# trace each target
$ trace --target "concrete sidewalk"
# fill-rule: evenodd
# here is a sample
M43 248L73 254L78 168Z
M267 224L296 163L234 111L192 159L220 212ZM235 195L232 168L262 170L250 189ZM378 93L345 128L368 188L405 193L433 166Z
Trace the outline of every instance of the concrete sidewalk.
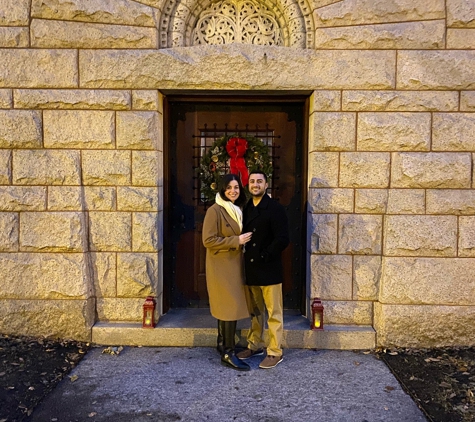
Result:
M373 355L359 352L328 350L288 349L284 350L284 361L271 370L258 369L258 365L262 357L255 357L248 361L253 369L249 372L240 372L221 366L218 354L214 348L138 347L127 347L118 355L102 354L103 347L92 349L73 371L33 413L31 422L106 421L209 421L214 422L239 421L286 422L291 421L348 422L425 422L426 418L411 399L402 389L387 367Z

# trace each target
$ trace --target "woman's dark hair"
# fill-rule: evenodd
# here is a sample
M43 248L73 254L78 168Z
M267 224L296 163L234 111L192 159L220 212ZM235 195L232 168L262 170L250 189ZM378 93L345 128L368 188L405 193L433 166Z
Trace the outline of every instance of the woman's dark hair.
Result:
M238 182L239 188L239 197L235 200L234 204L238 206L243 206L245 203L247 198L244 189L238 176L234 174L227 174L222 177L221 182L219 193L223 200L230 201L225 195L226 189L230 182L234 180Z

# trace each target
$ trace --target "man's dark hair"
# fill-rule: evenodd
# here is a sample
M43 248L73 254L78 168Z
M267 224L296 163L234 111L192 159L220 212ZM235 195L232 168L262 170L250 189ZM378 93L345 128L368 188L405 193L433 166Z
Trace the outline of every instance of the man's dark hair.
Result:
M239 188L239 197L235 200L234 204L238 206L243 206L246 202L247 198L239 177L237 175L229 173L223 176L221 180L221 184L219 192L220 195L223 200L230 201L225 195L226 188L230 182L234 180L238 182Z
M267 183L267 175L261 170L257 169L253 169L249 174L249 179L252 174L262 174L264 177L265 182Z

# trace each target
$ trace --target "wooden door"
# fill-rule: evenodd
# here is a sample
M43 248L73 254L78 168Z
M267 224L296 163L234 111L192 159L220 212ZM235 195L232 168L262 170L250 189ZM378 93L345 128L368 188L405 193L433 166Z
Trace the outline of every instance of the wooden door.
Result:
M170 307L209 307L205 271L205 249L202 245L201 233L204 216L208 205L200 197L197 167L205 144L210 146L216 138L226 135L254 136L270 144L274 169L268 193L285 207L289 220L291 243L283 254L285 278L283 286L285 307L289 309L302 309L305 291L305 196L306 188L303 129L305 103L301 100L289 103L258 101L217 102L184 100L169 98L167 107L168 141L165 151L165 190L164 295L165 311Z

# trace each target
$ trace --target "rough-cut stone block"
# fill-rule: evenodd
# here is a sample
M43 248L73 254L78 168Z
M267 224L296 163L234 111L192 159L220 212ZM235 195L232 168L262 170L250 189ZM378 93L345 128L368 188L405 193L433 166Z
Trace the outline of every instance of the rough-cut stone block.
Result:
M85 250L85 246L86 236L84 230L84 220L80 213L72 212L25 212L21 214L20 231L20 251L50 252L79 252Z
M132 184L138 186L163 186L163 180L162 153L158 151L132 151Z
M339 224L339 235L338 253L343 254L358 254L363 255L380 254L382 247L381 243L382 235L382 216L378 215L352 215L340 215Z
M378 23L420 21L422 16L425 20L445 19L445 4L444 0L403 0L395 2L387 2L375 4L373 0L349 0L342 2L338 2L318 9L314 12L315 26L320 27L347 26L364 25Z
M365 112L358 115L357 149L361 151L427 151L430 149L431 119L430 113L388 113L384 112L370 113Z
M313 92L310 98L310 108L309 113L311 114L317 111L339 111L341 102L341 91L325 90L319 90Z
M475 29L452 29L448 28L447 31L447 49L475 49Z
M338 223L336 214L309 214L308 229L310 236L308 236L309 242L308 249L311 253L318 254L336 254L337 250L337 229Z
M13 152L13 183L21 185L80 185L80 162L79 151L43 150L17 150Z
M128 91L106 90L65 90L61 89L47 90L32 90L14 89L15 101L15 108L38 109L71 109L126 110L131 108L131 96Z
M48 189L48 210L55 211L82 211L86 210L107 211L111 211L116 209L116 189L113 187L98 187L88 186L84 187L66 186L50 186Z
M459 96L458 92L452 91L439 91L435 92L417 91L366 91L351 90L343 92L342 103L342 109L345 111L397 111L401 112L424 111L458 111Z
M100 252L96 253L89 253L85 258L88 262L93 272L94 284L94 295L98 298L111 297L115 297L117 293L116 284L116 253L103 253Z
M378 300L380 279L381 277L381 256L355 256L354 259L353 288L353 300L370 300L374 301Z
M456 255L457 245L457 216L451 216L408 215L391 215L386 217L384 231L384 255L393 256L429 256L452 257Z
M25 48L29 46L29 32L27 27L0 27L0 48ZM1 20L1 14L0 17Z
M425 214L425 191L422 189L390 189L389 191L387 211L388 214Z
M0 148L36 148L41 147L42 137L42 122L41 113L37 111L15 110L0 110Z
M10 213L0 212L0 251L5 252L11 252L18 251L19 229L19 217L18 213Z
M468 27L475 28L475 6L472 0L447 0L447 23L449 27L470 28Z
M273 46L263 46L244 44L226 44L224 45L204 45L197 47L186 47L175 49L145 50L83 50L79 52L79 64L81 75L81 87L88 88L172 89L194 89L198 86L202 89L237 89L241 90L256 89L275 90L285 89L306 90L327 89L395 89L395 66L396 56L393 51L314 50Z
M309 187L338 187L339 159L339 152L314 152L309 154Z
M355 151L356 122L356 113L328 112L321 112L311 114L309 123L310 127L309 142L311 151Z
M0 89L0 109L8 109L12 108L13 103L13 99L12 90L10 89Z
M475 91L462 91L460 95L460 110L463 111L475 111Z
M382 152L345 152L340 154L340 187L377 188L386 188L389 184L390 154Z
M73 50L22 49L0 49L0 87L31 88L77 88L78 82L77 55L77 51Z
M475 151L475 138L473 135L475 132L475 113L434 113L433 118L432 145L432 150L437 151Z
M11 183L11 170L12 152L9 150L0 150L0 185L7 185Z
M445 24L445 20L410 22L386 24L352 26L325 28L317 28L315 32L315 48L342 49L431 49L444 48Z
M132 93L132 109L137 110L159 110L159 98L157 90L133 90Z
M93 111L71 110L45 110L43 113L44 125L44 147L49 148L114 148L114 141L115 117L113 111Z
M434 51L425 51L421 50L417 51L404 50L398 52L397 65L397 89L440 90L452 90L475 89L475 51L442 50Z
M426 205L428 214L445 214L468 215L475 214L475 190L464 190L442 189L426 190Z
M470 154L458 153L393 153L392 160L391 183L391 187L400 188L469 188L471 181L471 158Z
M309 203L309 212L321 214L332 213L349 213L353 212L354 194L354 189L310 189L308 201Z
M464 257L475 257L475 216L465 216L459 218L459 244L458 242L459 250L459 256Z
M19 333L26 336L39 337L64 338L68 339L72 338L79 341L91 341L91 329L94 324L95 310L94 299L68 300L14 300L8 299L0 302L0 331L5 334L9 334L15 336Z
M163 135L162 126L162 121L159 116L158 112L146 111L141 111L137 112L117 112L117 147L123 149L145 149L162 150Z
M131 253L129 254L118 254L117 259L117 291L118 297L138 297L142 298L148 295L155 294L158 283L158 268L157 255L150 253Z
M0 289L0 298L19 299L72 299L85 298L87 294L86 277L86 268L83 254L75 253L6 253L0 255L0 269L2 276L2 289Z
M327 324L354 325L372 325L373 311L373 303L369 301L324 301L324 322Z
M90 48L117 49L122 48L126 49L143 48L151 49L156 48L158 35L156 28L147 28L130 26L90 23L58 21L37 19L33 19L30 27L32 47L39 48Z
M1 8L0 13L0 26L28 26L29 22L30 0L2 0Z
M36 186L34 187L12 186L0 186L0 211L40 211L46 209L46 187L40 187Z
M355 193L355 212L357 213L378 214L382 214L386 213L388 200L388 190L384 189L357 189Z
M117 187L117 208L121 211L158 211L159 201L159 196L157 188L151 187Z
M310 259L311 271L311 276L310 297L318 297L325 300L352 300L352 257L340 255L312 255Z
M64 0L33 0L32 9L32 17L58 20L88 22L120 24L139 26L144 26L155 27L157 23L156 12L153 8L130 0L115 0L112 2L105 2L101 0L73 0L65 2Z
M120 212L89 212L90 238L90 250L95 251L130 251L132 243L131 222L131 217L130 213Z
M87 185L128 185L130 182L131 163L129 151L85 150L82 154L83 183Z
M142 322L143 308L144 298L108 298L102 298L97 300L97 305L98 321L125 321Z
M451 259L431 258L400 258L384 257L383 264L379 301L386 304L451 305L458 305L471 306L475 305L475 280L473 276L475 269L475 259L469 258L455 258Z
M132 247L133 251L146 252L154 252L162 249L163 239L162 231L163 221L163 217L162 213L133 213L132 228Z
M395 305L375 304L375 321L374 325L377 332L378 346L418 348L422 347L431 348L436 348L450 346L473 345L475 336L475 307L457 306L439 306Z

